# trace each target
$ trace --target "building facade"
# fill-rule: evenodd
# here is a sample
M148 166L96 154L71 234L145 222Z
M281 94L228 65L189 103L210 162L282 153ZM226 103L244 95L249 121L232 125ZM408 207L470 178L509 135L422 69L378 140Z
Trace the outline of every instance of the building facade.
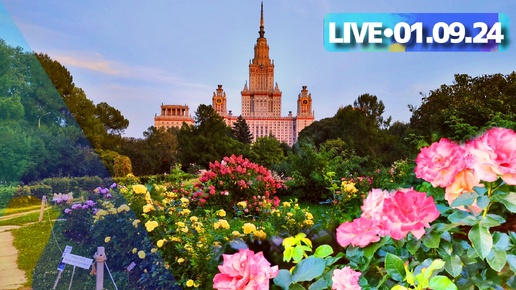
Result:
M265 37L263 6L263 2L261 8L259 36L254 47L254 57L249 63L249 83L246 82L241 93L241 114L247 123L253 136L253 141L260 137L271 135L275 137L281 142L285 142L291 146L296 143L300 131L314 122L314 113L312 107L312 98L305 85L302 89L297 98L297 111L295 116L291 110L287 116L281 116L282 102L282 93L278 85L274 80L274 61L269 58L269 46ZM227 98L221 84L218 86L212 97L212 105L219 115L223 117L228 126L232 126L237 119L227 107ZM160 125L171 117L163 114L167 112L166 107L162 106L162 115L155 117L155 125L159 119ZM193 123L193 119L189 122Z
M155 114L154 121L154 126L157 128L163 127L167 129L172 127L179 128L182 126L183 122L189 125L194 125L194 121L189 112L189 108L186 104L184 105L165 105L161 104L161 112L159 116Z

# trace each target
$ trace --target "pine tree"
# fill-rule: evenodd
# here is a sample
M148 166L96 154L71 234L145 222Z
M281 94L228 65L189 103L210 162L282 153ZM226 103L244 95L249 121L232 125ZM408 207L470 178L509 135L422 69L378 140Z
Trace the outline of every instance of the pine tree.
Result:
M244 118L240 115L237 119L233 124L232 132L233 138L242 143L247 144L251 144L253 139L253 137L251 133L248 125Z

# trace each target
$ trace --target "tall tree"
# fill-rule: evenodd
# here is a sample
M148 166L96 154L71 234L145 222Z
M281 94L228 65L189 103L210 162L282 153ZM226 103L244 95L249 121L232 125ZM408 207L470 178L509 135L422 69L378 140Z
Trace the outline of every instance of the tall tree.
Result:
M385 111L385 107L382 101L378 100L377 96L368 94L362 94L354 101L353 106L355 109L362 110L368 118L371 118L376 124L380 128L388 127L391 120L391 116L384 120L383 115Z
M251 147L251 160L265 167L269 168L273 165L279 164L285 160L283 149L280 142L273 136L265 136L261 137L258 137Z
M231 137L231 129L225 123L223 118L215 111L211 105L207 105L201 104L195 112L194 125L188 125L184 123L178 133L179 151L179 156L183 166L188 166L191 164L197 164L206 168L210 162L220 160L225 156L229 156L232 154L238 155L243 153L243 144L237 141Z
M507 75L497 74L474 77L464 74L456 74L452 85L442 85L438 88L429 92L428 96L423 96L421 105L416 108L412 106L412 116L410 122L410 127L425 138L429 142L435 141L442 137L446 137L456 140L462 140L466 139L486 125L496 116L510 118L516 110L516 71Z
M245 144L251 144L253 139L253 136L245 119L240 115L237 119L233 124L232 131L233 138Z
M129 121L122 115L120 111L105 102L101 102L96 105L95 112L95 116L100 120L108 134L121 135L124 131L129 125Z

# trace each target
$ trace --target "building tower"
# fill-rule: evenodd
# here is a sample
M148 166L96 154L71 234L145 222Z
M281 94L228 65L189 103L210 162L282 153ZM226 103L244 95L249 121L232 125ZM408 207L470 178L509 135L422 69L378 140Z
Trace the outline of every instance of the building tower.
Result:
M216 88L216 92L213 93L212 102L212 106L219 115L224 117L228 115L227 112L227 103L226 94L223 90L221 85L219 84L217 90Z
M259 36L254 47L254 57L249 64L249 85L246 83L241 93L242 99L242 115L244 118L253 117L281 117L281 98L282 94L277 84L274 83L274 63L269 57L269 48L267 40L264 36L265 33L264 26L263 1L261 7L260 25Z

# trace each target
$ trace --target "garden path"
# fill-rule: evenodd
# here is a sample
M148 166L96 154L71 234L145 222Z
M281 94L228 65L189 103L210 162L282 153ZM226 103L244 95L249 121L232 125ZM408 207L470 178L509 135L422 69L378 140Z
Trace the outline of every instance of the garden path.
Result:
M17 249L13 246L13 242L14 238L10 230L19 228L19 226L0 226L0 289L20 289L27 280L24 271L18 269L17 264L17 259L18 253Z

